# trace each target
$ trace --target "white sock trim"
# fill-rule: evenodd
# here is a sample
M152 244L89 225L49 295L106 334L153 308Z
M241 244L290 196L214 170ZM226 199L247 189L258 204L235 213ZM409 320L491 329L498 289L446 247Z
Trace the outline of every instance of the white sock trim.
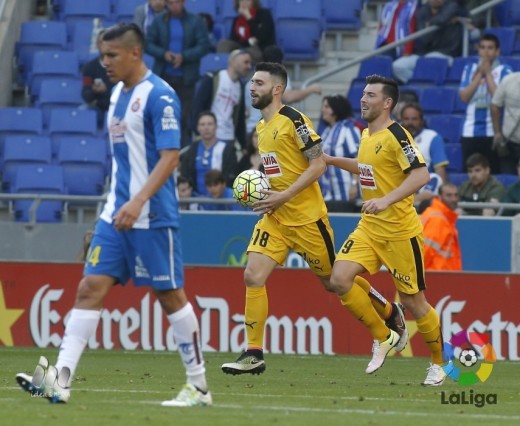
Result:
M193 307L189 301L186 305L179 310L167 316L168 319L172 325L176 322L193 313L194 311Z

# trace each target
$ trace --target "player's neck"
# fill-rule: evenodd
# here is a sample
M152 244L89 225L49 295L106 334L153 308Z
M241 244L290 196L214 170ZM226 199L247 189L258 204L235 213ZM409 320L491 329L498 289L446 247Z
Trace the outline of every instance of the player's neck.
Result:
M377 118L368 124L369 135L370 134L374 134L380 131L385 129L392 124L393 120L387 115L382 115Z
M124 82L124 86L126 91L130 90L140 82L143 80L148 71L148 70L144 64L145 63L141 63L141 65L137 67L136 68L135 72L132 73Z
M269 122L276 113L281 109L283 105L279 99L273 99L273 101L267 106L263 109L261 110L262 118L263 116L265 123Z

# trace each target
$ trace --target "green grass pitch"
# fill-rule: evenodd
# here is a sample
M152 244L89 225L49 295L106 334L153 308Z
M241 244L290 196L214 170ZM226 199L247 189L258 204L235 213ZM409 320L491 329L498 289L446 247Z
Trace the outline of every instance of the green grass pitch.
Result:
M457 425L520 425L520 364L513 362L497 362L489 379L474 386L464 387L448 379L442 387L426 388L419 384L425 377L428 359L389 357L380 371L368 376L364 372L369 357L341 356L303 356L266 354L267 371L261 376L231 376L221 373L220 364L234 359L238 354L206 353L207 375L214 402L213 407L179 408L160 407L160 401L174 397L185 382L184 370L176 353L156 352L86 351L76 375L71 399L68 404L50 404L46 399L32 398L17 387L14 377L17 372L32 372L40 354L46 355L53 364L58 351L35 348L0 348L0 425L93 425L97 426L166 425L260 425L264 426L283 425ZM466 401L478 394L496 395L496 403L478 407L473 404L445 404L442 400L461 398L464 391Z

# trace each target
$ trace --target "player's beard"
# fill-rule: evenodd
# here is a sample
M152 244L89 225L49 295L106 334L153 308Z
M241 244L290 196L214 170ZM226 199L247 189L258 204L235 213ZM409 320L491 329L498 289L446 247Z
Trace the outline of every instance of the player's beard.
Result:
M256 103L252 103L253 108L261 110L265 108L273 102L273 97L272 93L269 93L263 96L258 96L258 98L256 98Z

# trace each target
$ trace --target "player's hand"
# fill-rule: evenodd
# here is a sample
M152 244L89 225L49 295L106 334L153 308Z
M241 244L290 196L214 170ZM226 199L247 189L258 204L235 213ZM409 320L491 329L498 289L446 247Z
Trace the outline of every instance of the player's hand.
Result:
M374 214L374 215L385 210L389 205L384 199L385 198L375 198L370 200L363 202L361 210L362 213L370 214Z
M113 219L113 223L115 227L118 231L122 231L131 229L137 220L140 214L142 207L142 203L135 199L131 199L124 204L119 210Z
M253 203L253 211L262 214L266 213L271 214L275 210L284 204L288 200L286 200L283 192L279 192L270 190L261 190L262 194L267 194L267 198Z

